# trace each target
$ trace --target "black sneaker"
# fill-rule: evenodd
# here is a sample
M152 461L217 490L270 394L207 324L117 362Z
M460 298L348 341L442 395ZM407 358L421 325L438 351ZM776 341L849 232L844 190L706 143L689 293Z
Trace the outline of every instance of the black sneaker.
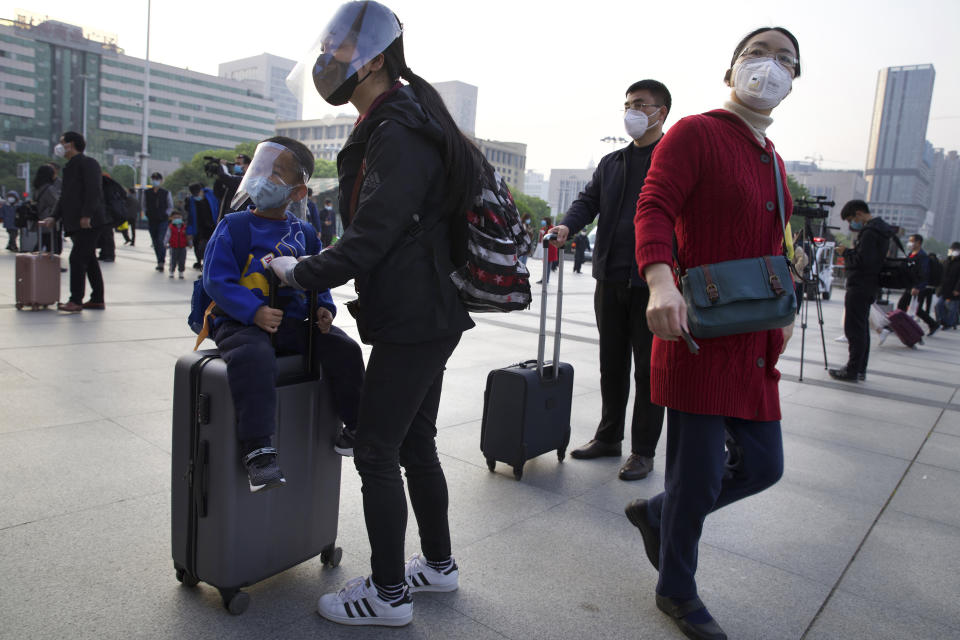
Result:
M263 447L255 450L243 457L242 461L248 473L250 492L257 492L262 490L275 488L285 484L285 479L277 461L277 450L272 447Z
M829 369L828 372L831 378L838 380L852 382L858 382L858 373L850 372L846 367L839 369Z
M355 441L355 430L350 430L344 427L337 436L334 442L334 448L335 452L342 456L348 457L352 457Z

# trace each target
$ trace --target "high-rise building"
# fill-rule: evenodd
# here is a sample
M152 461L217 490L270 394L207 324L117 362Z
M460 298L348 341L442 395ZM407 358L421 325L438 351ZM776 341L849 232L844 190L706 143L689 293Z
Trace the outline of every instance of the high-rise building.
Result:
M86 131L87 152L107 167L119 164L135 165L142 146L145 70L144 60L128 56L118 47L116 37L93 33L75 25L22 15L13 20L0 20L0 83L4 86L0 103L0 144L17 151L49 154L64 130ZM259 140L274 134L275 104L240 82L151 62L149 96L149 170L172 171L204 149L231 149L241 142Z
M448 81L431 84L437 90L458 127L468 136L473 137L475 133L478 87L459 81Z
M286 84L286 78L296 65L295 61L266 53L257 56L221 63L218 70L219 76L242 82L257 93L273 100L276 106L276 121L293 121L302 119L302 104L299 98L292 93Z
M524 180L524 193L529 196L536 197L549 202L549 180L543 174L530 170L526 170Z
M957 150L946 152L942 149L936 149L934 154L931 204L930 208L934 215L933 237L942 242L948 244L954 241L960 240L960 157Z
M524 187L526 156L526 144L522 143L475 139L477 145L488 161L505 179L511 188L524 193Z
M559 221L573 202L593 177L594 167L583 169L552 169L550 174L549 187L549 197L548 201L551 211L551 215L555 222Z
M315 157L330 161L335 160L338 153L345 143L353 128L356 117L348 115L338 115L336 116L327 116L321 119L289 121L276 123L276 134L289 137L299 141L308 147Z
M903 227L908 234L917 231L924 223L929 205L930 172L933 160L932 147L925 141L935 76L935 70L931 64L884 68L879 72L874 105L865 174L868 186L867 199L873 214L882 216L889 223Z

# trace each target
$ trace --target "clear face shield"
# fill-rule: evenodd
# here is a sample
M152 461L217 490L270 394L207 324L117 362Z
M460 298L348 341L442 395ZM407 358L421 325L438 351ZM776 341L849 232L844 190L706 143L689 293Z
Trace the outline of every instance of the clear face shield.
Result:
M300 165L294 153L282 145L274 142L262 142L257 146L251 163L244 175L231 204L231 208L238 209L248 197L257 209L264 210L276 209L281 207L301 219L306 219L307 207L307 189L306 185L309 175Z
M349 2L341 6L308 52L286 79L287 87L298 97L303 97L305 87L313 85L322 98L332 104L344 104L349 98L359 69L381 53L402 34L402 27L392 11L379 3L371 1Z

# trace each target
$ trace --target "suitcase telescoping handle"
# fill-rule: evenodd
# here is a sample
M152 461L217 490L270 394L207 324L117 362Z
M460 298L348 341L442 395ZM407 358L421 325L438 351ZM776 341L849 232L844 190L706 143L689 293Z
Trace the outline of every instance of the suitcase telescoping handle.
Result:
M537 364L537 371L540 378L544 380L544 359L545 353L548 288L549 266L549 242L557 237L555 233L551 233L544 236L543 241L543 269L541 303L540 324ZM557 287L556 320L554 338L553 363L553 375L551 379L556 380L559 376L559 351L561 330L563 269L564 253L563 247L558 247L559 260L558 265Z
M314 348L314 328L317 318L318 293L314 290L308 290L308 319L306 323L306 350L304 356L304 369L307 377L312 377L314 373L314 360L312 356ZM278 290L281 285L280 278L269 268L265 271L269 288L268 305L272 308L277 308ZM276 334L271 334L271 346L276 347Z

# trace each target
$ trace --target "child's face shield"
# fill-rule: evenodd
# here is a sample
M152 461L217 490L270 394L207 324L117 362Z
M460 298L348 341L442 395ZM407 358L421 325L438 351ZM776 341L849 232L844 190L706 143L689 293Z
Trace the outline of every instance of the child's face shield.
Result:
M403 33L400 23L389 9L376 2L351 2L341 6L308 52L288 76L286 82L288 87L295 96L302 99L304 89L312 84L323 99L327 99L363 66L380 54Z
M249 198L257 209L275 209L285 205L285 209L301 219L306 219L307 174L299 164L293 152L280 144L272 142L262 142L257 146L251 163L243 177L231 204L232 209L237 209Z

